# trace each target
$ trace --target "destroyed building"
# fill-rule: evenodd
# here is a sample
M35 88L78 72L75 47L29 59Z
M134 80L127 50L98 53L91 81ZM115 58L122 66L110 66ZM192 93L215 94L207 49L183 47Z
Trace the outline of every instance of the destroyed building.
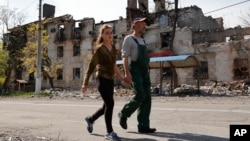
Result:
M62 67L58 69L57 73L53 80L55 87L70 88L74 90L79 90L82 84L84 73L85 72L89 61L94 51L93 46L98 34L98 28L103 24L111 24L114 28L114 44L118 51L120 51L124 37L130 33L131 22L133 18L138 17L146 16L148 20L146 31L144 35L145 40L151 57L188 55L194 57L198 62L196 66L190 65L189 67L186 60L169 62L172 63L180 63L178 67L172 66L150 69L152 85L159 84L160 80L169 78L175 76L175 86L185 83L188 84L196 84L198 79L201 86L210 80L227 81L246 79L249 77L249 56L250 40L247 38L250 34L250 28L235 27L228 29L224 29L223 24L223 18L213 18L204 16L202 9L196 6L192 6L179 9L173 44L173 49L170 48L170 40L173 33L173 28L170 23L174 22L172 17L174 10L168 10L165 6L165 0L154 0L155 6L154 13L148 13L148 0L127 0L126 18L120 17L119 19L111 21L103 21L97 24L94 18L84 18L77 21L69 14L49 19L44 26L48 32L49 36L47 49L49 58L51 59L52 63L61 65ZM42 88L50 88L50 84L47 78L43 76L42 81ZM22 79L29 80L31 77L23 69ZM118 59L121 59L120 53L118 53ZM174 75L172 69L174 69L176 74ZM93 77L90 81L94 81L94 74ZM27 37L31 39L36 37Z

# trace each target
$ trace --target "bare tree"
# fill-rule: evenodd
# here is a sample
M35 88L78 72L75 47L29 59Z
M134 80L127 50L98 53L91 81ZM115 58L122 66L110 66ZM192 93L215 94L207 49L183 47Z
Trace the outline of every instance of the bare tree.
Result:
M17 25L21 25L25 20L26 16L22 13L18 13L16 12L17 10L16 8L12 9L7 5L4 5L0 6L0 20L1 32L0 34L2 35L8 32L6 31L11 27L15 27Z
M14 27L18 25L22 25L24 22L26 18L26 15L23 13L16 13L13 18L14 18L14 23L13 21Z
M2 25L3 26L2 33L5 33L5 30L8 29L9 29L10 22L13 17L14 17L15 12L16 11L11 9L7 6L0 6L0 21L2 22L0 22Z
M249 8L246 13L241 16L240 18L244 26L250 26L250 8Z

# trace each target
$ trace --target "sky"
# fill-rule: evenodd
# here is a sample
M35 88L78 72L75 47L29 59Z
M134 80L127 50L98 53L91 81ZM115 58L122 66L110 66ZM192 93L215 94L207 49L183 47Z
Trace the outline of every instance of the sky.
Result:
M55 6L55 17L64 15L69 14L73 16L75 20L79 20L88 17L95 18L96 23L102 21L106 21L117 20L120 16L126 18L126 14L127 0L42 0L42 4L49 4ZM212 16L212 18L223 17L224 21L224 28L234 27L242 24L240 18L248 12L250 14L250 0L179 0L179 8L188 7L194 4L202 9L203 13L212 12L204 15L207 16ZM0 0L0 5L9 5L9 7L13 9L16 8L16 11L24 13L26 15L26 19L25 23L33 22L38 20L38 8L39 0ZM154 4L153 0L149 0L149 11L152 11L154 8ZM242 4L236 4L240 2ZM231 5L235 6L227 7ZM211 12L215 10L219 11ZM225 9L219 10L221 8Z

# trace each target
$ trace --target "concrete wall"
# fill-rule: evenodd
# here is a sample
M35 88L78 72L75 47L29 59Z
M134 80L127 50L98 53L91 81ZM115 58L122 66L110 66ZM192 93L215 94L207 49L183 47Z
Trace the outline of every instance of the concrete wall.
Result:
M222 30L224 29L222 24L224 23L222 21L222 23L217 20L211 17L212 16L207 17L203 15L202 9L196 6L190 6L192 7L187 7L180 10L178 21L177 23L179 27L186 27L184 26L191 27L192 29L192 31L197 31L212 30L217 29Z

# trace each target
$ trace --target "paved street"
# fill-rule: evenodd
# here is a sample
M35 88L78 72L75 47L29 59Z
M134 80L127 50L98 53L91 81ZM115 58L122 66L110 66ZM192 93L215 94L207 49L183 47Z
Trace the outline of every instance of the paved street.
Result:
M250 124L250 99L249 95L244 97L153 97L151 117L151 126L157 128L157 132L153 134L138 134L137 131L136 112L128 120L128 130L123 130L120 126L117 114L127 100L120 98L116 98L113 120L113 127L116 133L126 141L209 141L229 141L229 124ZM93 134L89 134L86 129L86 124L84 121L84 117L93 113L102 103L100 100L94 99L56 99L42 98L16 99L0 98L0 133L5 130L11 131L16 130L24 130L37 137L42 138L51 138L66 141L104 141L105 127L103 116L96 123L95 121Z

